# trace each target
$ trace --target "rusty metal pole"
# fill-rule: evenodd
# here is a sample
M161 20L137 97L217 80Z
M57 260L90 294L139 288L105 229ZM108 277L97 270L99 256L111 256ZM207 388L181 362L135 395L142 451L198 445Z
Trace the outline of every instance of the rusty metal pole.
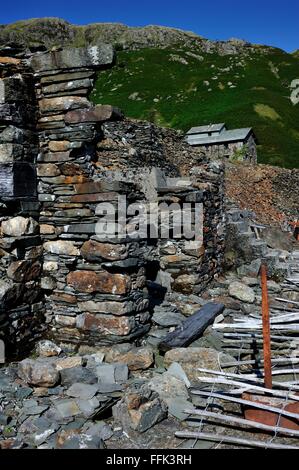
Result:
M264 384L266 388L272 389L272 375L271 352L271 347L270 326L269 303L268 297L267 276L267 270L266 265L263 264L261 267L261 276L262 298L262 311L263 333L263 340L264 362Z

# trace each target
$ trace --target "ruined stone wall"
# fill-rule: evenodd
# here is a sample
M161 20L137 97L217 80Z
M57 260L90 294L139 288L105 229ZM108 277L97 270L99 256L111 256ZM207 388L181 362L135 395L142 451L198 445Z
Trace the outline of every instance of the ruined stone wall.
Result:
M217 159L225 158L234 161L242 161L254 164L257 164L257 148L255 140L253 136L250 136L246 142L234 142L225 144L211 145L202 146L201 148L204 153L210 158Z
M179 205L199 203L203 204L203 245L194 250L186 248L184 238L177 240L171 236L171 225L169 239L157 240L156 244L152 241L148 256L149 263L156 263L156 278L151 270L151 278L167 289L185 293L200 292L215 276L221 272L223 259L225 227L223 202L224 194L224 164L220 161L211 161L184 142L183 135L170 129L162 129L150 123L126 119L120 122L106 122L103 127L103 139L97 144L97 171L103 174L109 174L109 171L118 171L118 177L125 181L137 182L138 187L145 192L145 200L149 203L154 202Z
M55 337L61 341L78 343L107 344L122 341L129 341L144 334L149 328L149 315L145 312L148 304L145 285L143 253L144 242L131 242L125 238L116 238L109 242L99 241L96 235L97 207L99 203L109 203L116 206L120 195L127 195L127 205L138 197L134 186L112 178L104 179L96 170L96 146L102 137L101 125L104 121L121 118L120 112L110 107L92 106L87 97L92 87L96 69L109 66L113 63L113 52L111 47L104 45L102 49L92 48L85 54L63 52L42 54L33 58L30 63L35 72L36 86L40 116L38 123L40 147L37 170L38 178L38 197L41 204L40 220L44 251L42 282L46 295L47 320Z
M223 201L224 195L224 166L222 162L211 162L207 161L199 166L195 166L190 170L190 174L193 190L192 192L183 192L176 194L177 198L180 194L187 203L202 203L203 207L203 224L202 231L203 241L202 245L196 249L186 249L181 242L176 246L176 254L181 262L180 269L172 274L174 281L172 289L179 292L188 293L199 293L203 291L211 281L221 273L222 269L223 256L225 241L225 225ZM170 262L170 268L173 261L176 263L176 258L167 258L166 264ZM165 263L165 258L162 258L162 262Z
M132 341L144 335L150 328L150 299L149 282L153 281L166 289L186 293L199 292L220 272L224 246L223 191L223 168L221 163L209 162L188 146L177 132L159 128L150 123L124 120L120 111L110 106L92 106L87 98L93 86L96 71L113 66L114 52L109 45L84 49L70 49L34 54L20 62L20 84L26 76L30 82L28 93L16 94L12 106L18 106L18 95L23 97L23 111L28 110L31 121L26 121L30 128L23 132L26 137L12 153L18 156L22 152L23 157L11 163L12 182L22 181L11 185L9 203L3 206L2 214L0 299L2 311L0 318L7 326L4 330L15 344L23 334L15 320L15 310L12 311L12 321L7 322L12 308L16 307L23 319L23 324L32 323L26 334L33 342L35 327L38 334L46 333L63 343L107 344ZM125 198L125 209L132 203L147 206L154 202L176 203L181 207L186 203L202 203L204 208L203 244L195 249L187 249L183 239L177 240L170 234L169 239L150 239L148 232L132 237L138 227L136 215L126 213L125 226L131 233L99 238L97 230L99 204L110 204L118 215L120 198ZM16 164L24 161L31 171L32 179L27 178L28 171L18 172ZM16 325L16 334L12 339L12 322ZM6 160L1 160L0 172L5 168ZM7 157L11 148L6 147L2 153ZM27 194L17 193L23 185ZM13 108L10 115L19 116ZM0 113L7 113L1 104ZM33 180L36 169L37 181Z
M35 170L38 151L38 139L35 131L37 112L32 75L20 60L9 58L1 58L0 63L0 225L0 338L5 340L7 352L13 351L18 352L30 347L43 332L45 328L43 316L44 309L40 278L42 266L42 245L38 226L39 208L36 199L36 185Z

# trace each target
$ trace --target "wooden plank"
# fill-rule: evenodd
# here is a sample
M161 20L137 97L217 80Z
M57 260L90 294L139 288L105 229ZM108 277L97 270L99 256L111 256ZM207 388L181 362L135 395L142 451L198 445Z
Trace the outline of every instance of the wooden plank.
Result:
M224 372L212 370L213 369L198 368L197 370L200 372L224 377L229 379L230 378L235 378L239 380L256 383L262 383L263 385L264 381L263 378L258 377L254 374L237 374L229 372ZM292 386L288 383L276 381L273 381L273 385L278 388L281 388L294 391L294 390L298 390L299 392L299 385L293 384ZM296 397L299 398L299 396Z
M279 301L284 303L288 303L294 305L299 306L299 302L286 299L282 298L278 298L278 297L274 299L277 301Z
M196 313L189 317L179 326L172 332L168 334L158 346L160 350L165 352L173 348L185 347L200 337L202 333L206 330L206 328L214 322L215 318L223 312L225 307L223 304L213 303L207 303L198 311Z
M202 390L191 390L191 394L202 396L209 398L214 398L232 402L256 408L274 412L274 413L292 418L299 420L299 414L287 411L284 409L279 408L253 401L246 400L219 393L200 391ZM287 402L284 403L287 405Z
M211 384L231 385L239 388L244 387L249 391L253 391L257 393L264 394L272 395L272 396L281 398L288 399L295 401L299 401L299 396L288 391L278 390L274 390L270 388L263 387L256 385L254 385L240 381L232 380L224 378L218 377L220 378L214 378L202 376L197 377L200 382Z
M175 433L176 437L185 438L191 438L204 440L213 441L220 443L228 443L237 444L249 447L257 447L267 449L265 448L274 449L278 449L299 450L299 446L295 446L280 444L275 444L271 442L262 442L261 440L257 441L249 439L238 438L220 434L214 434L199 432L180 431Z
M256 359L254 360L248 360L233 362L222 363L221 366L222 368L226 368L230 367L248 365L254 365L258 363L263 363L263 359ZM271 361L275 364L298 364L299 362L299 358L288 357L284 358L280 357L275 359Z
M227 423L234 425L239 425L251 428L254 428L265 431L275 432L275 434L280 434L287 435L295 437L299 437L299 431L289 429L280 427L272 426L248 420L234 416L229 415L225 415L221 413L217 413L204 410L196 410L185 410L184 413L191 415L196 415L205 418Z

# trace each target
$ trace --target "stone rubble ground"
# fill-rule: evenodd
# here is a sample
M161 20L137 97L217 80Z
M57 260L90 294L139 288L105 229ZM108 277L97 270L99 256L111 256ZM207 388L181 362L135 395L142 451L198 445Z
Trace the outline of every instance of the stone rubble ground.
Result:
M298 293L281 284L295 260L288 260L288 251L274 246L268 252L267 243L256 239L241 210L229 210L227 225L224 220L223 190L224 168L220 162L208 161L190 149L174 131L163 130L151 124L121 118L120 111L108 106L92 106L87 97L92 86L96 68L112 66L114 58L113 49L109 46L90 48L68 49L28 55L26 67L19 59L0 70L4 93L0 113L2 145L0 151L2 185L14 202L13 207L0 202L1 227L0 264L1 333L17 352L36 343L36 351L23 361L9 363L0 369L0 448L74 449L79 448L172 448L195 444L175 438L176 430L193 429L200 423L184 413L186 408L206 406L205 400L190 393L190 387L198 382L197 367L220 370L222 361L234 364L240 353L240 347L225 343L223 334L211 327L187 348L172 349L163 356L157 346L165 336L211 300L225 305L225 310L215 321L232 323L234 318L260 312L261 292L257 276L262 259L266 259L277 282L268 282L272 303L278 295L298 302ZM127 195L129 202L152 201L154 188L154 200L179 203L202 202L205 210L204 249L192 250L176 240L158 240L156 249L145 241L131 242L100 243L94 239L97 202L116 202L119 195ZM16 168L27 169L31 178L37 157L38 205L30 202L15 205L15 188L21 184ZM224 247L227 263L237 261L237 273L231 272L209 284L221 272ZM159 272L153 283L145 268L159 263ZM158 283L180 293L168 293L164 299L158 295ZM225 409L240 413L239 406L231 405ZM158 180L157 187L152 187L151 176ZM219 425L206 428L218 433ZM231 244L224 240L226 227ZM37 110L39 114L37 129L34 119ZM36 341L47 332L47 340ZM133 216L128 225L136 224Z
M31 357L17 363L11 363L0 369L0 448L80 449L123 448L136 447L167 448L186 447L196 444L190 440L175 439L174 433L179 430L197 430L202 422L185 414L183 410L206 406L206 400L190 393L190 387L198 384L199 367L219 371L225 362L236 362L239 354L223 342L223 334L209 326L203 336L186 348L179 348L168 351L163 358L158 352L157 344L159 340L204 304L211 301L224 303L226 307L221 317L216 322L232 323L234 318L261 312L261 291L259 278L250 265L244 265L238 272L230 272L220 278L200 297L195 295L169 294L164 304L156 306L153 317L153 325L148 335L139 346L123 344L99 348L81 346L78 354L68 354L50 340L42 340L37 344L35 352ZM268 281L271 305L277 305L277 296L299 302L299 293L282 282ZM220 425L206 424L203 429L235 436L237 431ZM241 411L238 404L225 405L225 411L232 411L240 415ZM198 440L195 447L204 448L216 445ZM289 442L290 440L276 438L275 442ZM290 257L289 265L294 266L294 259ZM223 407L223 402L216 400L218 406ZM267 435L261 435L261 439L267 439Z

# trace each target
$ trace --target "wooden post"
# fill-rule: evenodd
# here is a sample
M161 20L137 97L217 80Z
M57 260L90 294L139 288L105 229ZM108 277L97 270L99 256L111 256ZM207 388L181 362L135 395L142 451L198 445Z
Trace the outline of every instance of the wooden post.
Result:
M269 304L268 296L267 277L267 269L265 265L261 265L261 276L262 298L262 311L263 333L263 340L264 362L264 383L266 388L272 389L272 375L271 352L271 346L270 327Z

